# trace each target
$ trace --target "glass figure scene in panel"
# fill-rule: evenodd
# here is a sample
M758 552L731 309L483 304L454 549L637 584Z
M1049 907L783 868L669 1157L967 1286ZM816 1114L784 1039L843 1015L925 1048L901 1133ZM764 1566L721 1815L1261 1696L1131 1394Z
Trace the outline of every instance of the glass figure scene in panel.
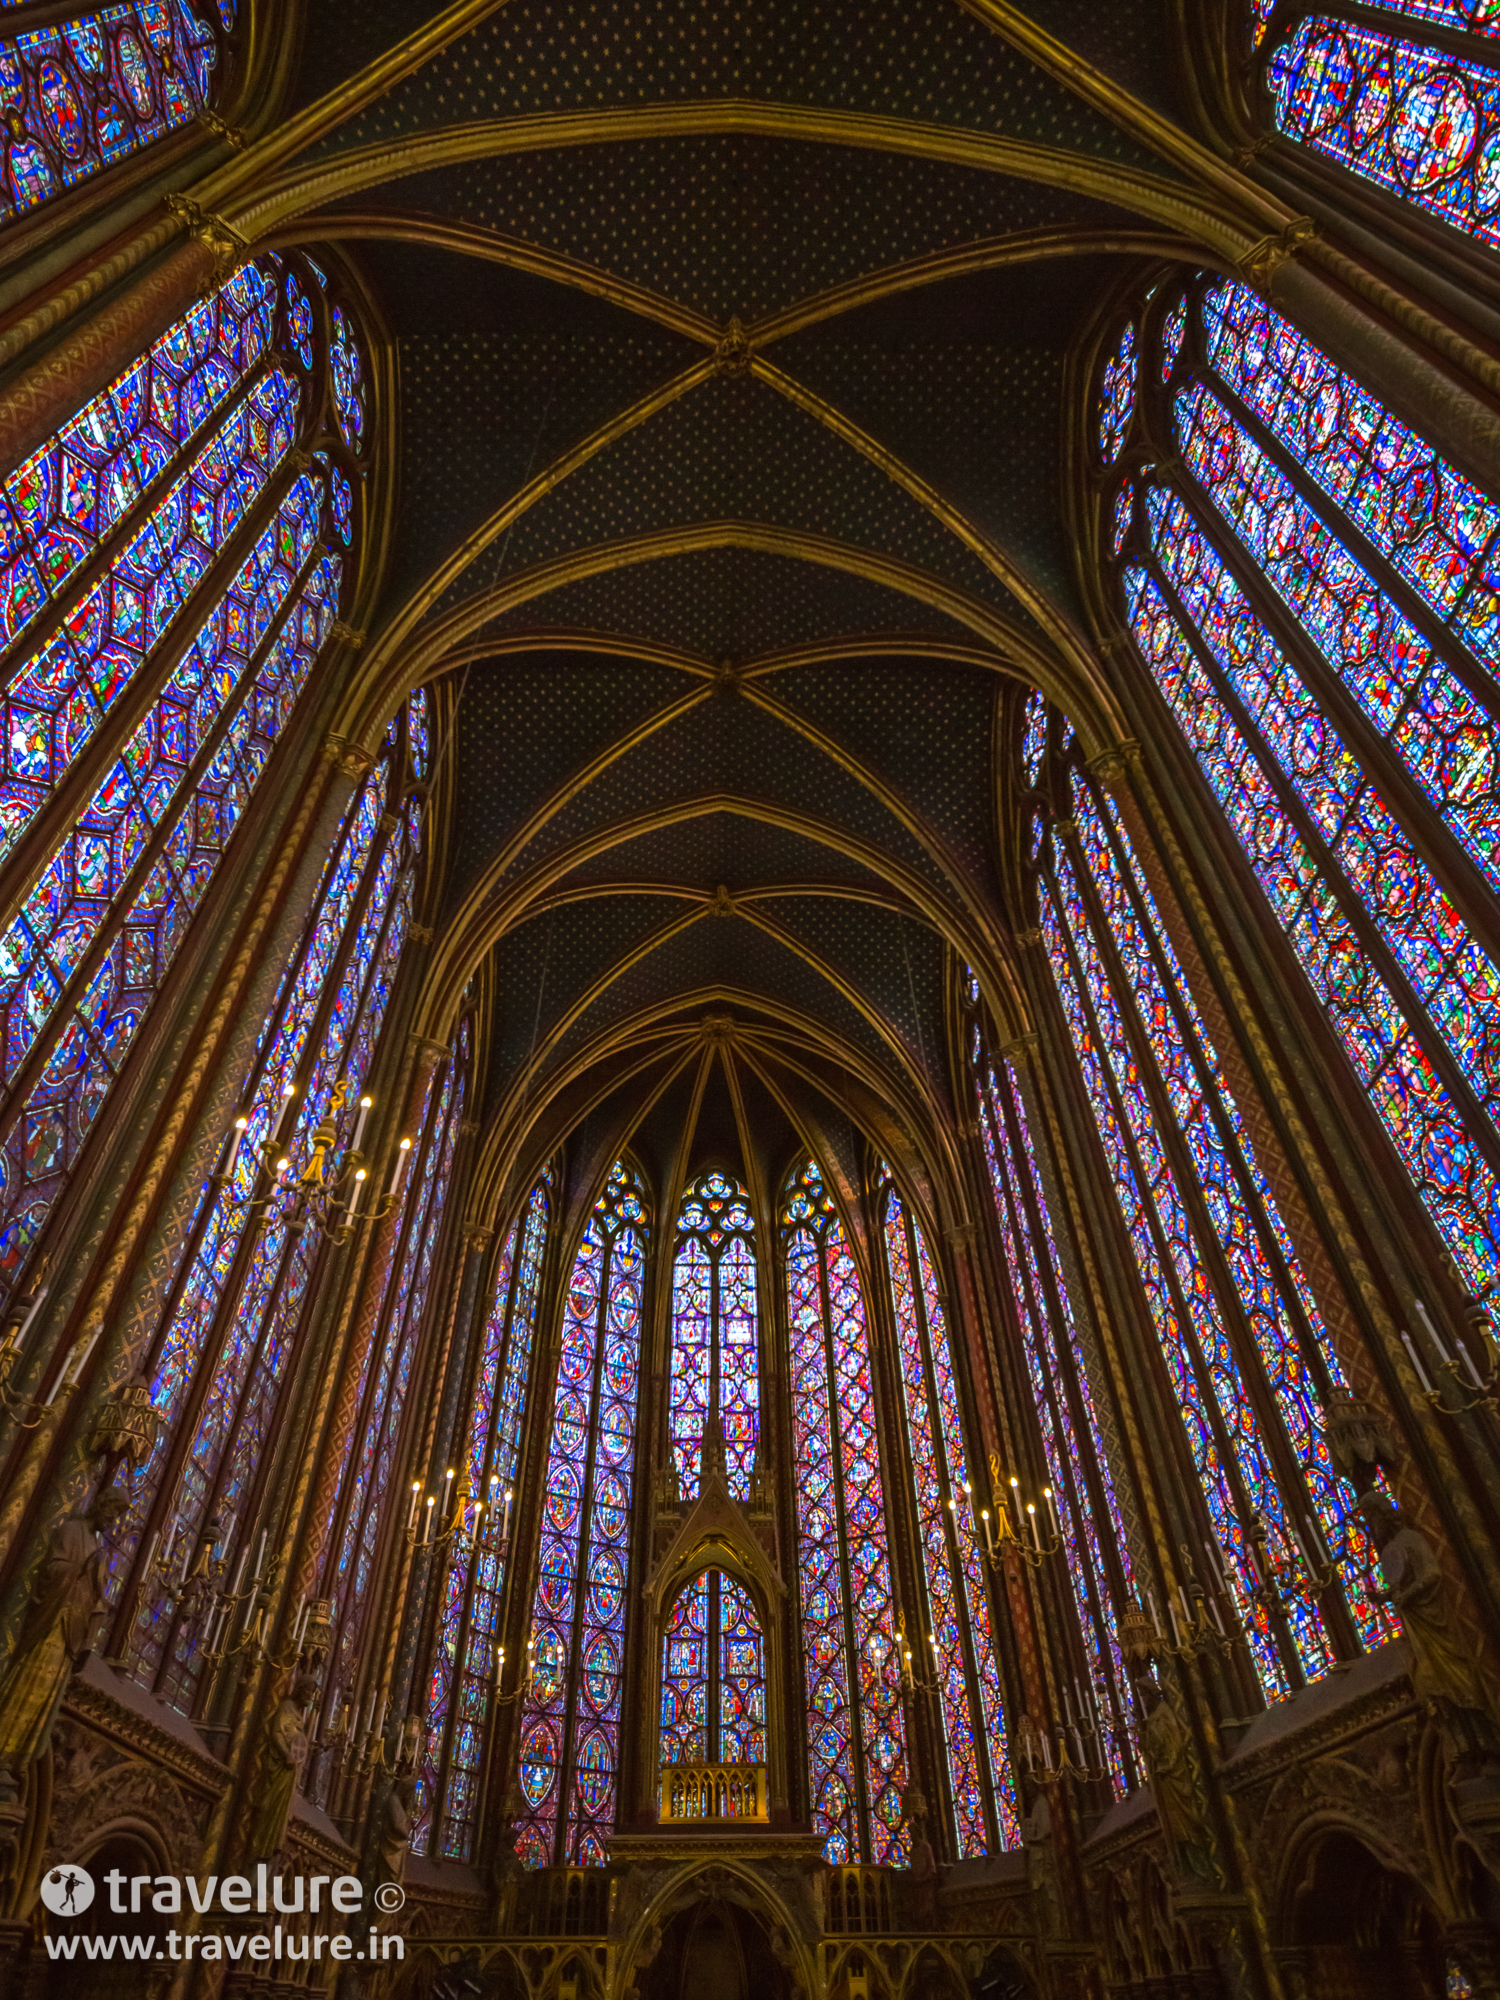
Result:
M723 1436L728 1489L738 1500L750 1497L759 1437L759 1324L754 1229L747 1190L720 1172L708 1172L693 1182L682 1203L672 1270L672 1343L669 1413L673 1468L681 1498L695 1498L700 1488L703 1438Z

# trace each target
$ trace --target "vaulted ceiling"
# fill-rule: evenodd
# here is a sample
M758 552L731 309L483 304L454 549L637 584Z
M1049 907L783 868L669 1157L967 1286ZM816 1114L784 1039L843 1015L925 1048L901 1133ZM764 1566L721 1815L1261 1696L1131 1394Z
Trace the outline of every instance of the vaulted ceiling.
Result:
M583 1180L629 1137L672 1195L688 1126L701 1153L747 1144L746 1171L772 1177L809 1141L853 1180L862 1133L933 1187L954 1116L949 1027L956 964L967 959L1003 994L1007 946L996 772L1021 688L1039 680L1072 705L1086 736L1110 734L1064 501L1085 395L1074 356L1144 263L1196 255L1169 223L1177 169L952 0L509 0L313 149L317 196L280 240L340 242L388 328L394 352L396 517L371 628L390 659L447 687L440 781L452 799L443 879L433 894L432 1026L488 962L495 1021L485 1105L490 1186L516 1183L565 1135ZM1155 111L1185 123L1171 0L1037 0L1031 17ZM310 0L299 101L312 103L432 16L431 5Z

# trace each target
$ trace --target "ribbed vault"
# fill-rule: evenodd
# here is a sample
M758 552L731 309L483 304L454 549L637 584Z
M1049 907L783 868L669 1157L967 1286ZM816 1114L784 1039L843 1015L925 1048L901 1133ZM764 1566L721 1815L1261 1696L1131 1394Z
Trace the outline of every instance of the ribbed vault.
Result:
M369 744L409 685L441 688L438 769L447 826L419 1030L441 1038L478 973L494 998L475 1219L501 1207L565 1140L577 1195L628 1144L666 1194L712 1155L770 1197L793 1152L811 1146L853 1187L865 1142L900 1157L915 1186L938 1189L956 1115L948 1066L957 966L968 962L1018 1029L995 773L1022 687L1046 686L1098 751L1124 733L1088 620L1064 496L1078 451L1095 329L1142 263L1233 258L1250 239L1151 137L1160 114L1179 118L1171 25L1057 5L1019 37L952 0L881 0L873 7L508 0L386 91L352 106L235 225L270 242L334 243L355 265L390 332L401 490L377 611L339 727ZM308 36L303 106L351 76L420 23L392 4ZM1094 70L1140 92L1141 116L1122 121L1044 38L1061 34Z

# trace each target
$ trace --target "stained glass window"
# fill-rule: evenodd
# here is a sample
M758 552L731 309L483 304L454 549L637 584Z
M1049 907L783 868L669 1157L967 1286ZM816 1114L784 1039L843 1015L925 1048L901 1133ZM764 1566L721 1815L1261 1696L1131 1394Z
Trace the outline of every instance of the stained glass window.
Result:
M791 1355L790 1387L794 1458L797 1468L798 1569L812 1820L831 1862L905 1863L910 1851L900 1798L907 1781L906 1731L883 1468L863 1288L847 1233L815 1163L809 1160L792 1179L782 1210Z
M1288 31L1280 36L1274 18L1261 44L1277 129L1341 166L1491 246L1500 242L1500 74L1481 45L1464 53L1421 36L1423 22L1494 38L1500 31L1491 0L1398 0L1381 11L1409 16L1414 28L1406 33L1333 5L1299 17L1300 10L1287 10Z
M1340 1486L1330 1464L1322 1411L1331 1395L1348 1391L1328 1334L1117 807L1075 768L1071 774L1071 836L1051 842L1039 876L1041 929L1158 1337L1165 1369L1187 1431L1214 1534L1204 1551L1208 1589L1226 1581L1266 1691L1272 1697L1325 1672L1338 1652L1385 1638L1388 1622L1369 1596L1367 1538L1347 1516L1357 1494ZM1343 1585L1342 1630L1336 1633L1327 1582Z
M338 1155L351 1146L409 922L416 849L413 827L399 816L406 721L400 718L345 815L298 946L258 1035L253 1065L215 1176L205 1186L149 1349L146 1371L165 1434L132 1483L132 1514L119 1530L111 1597L116 1605L115 1651L130 1658L136 1675L184 1708L192 1708L202 1681L205 1632L164 1590L158 1562L168 1548L186 1561L208 1531L235 1568L255 1553L251 1546L287 1374L316 1272L332 1252L296 1192L320 1123L331 1116Z
M0 223L8 222L94 175L165 134L186 125L211 105L226 66L226 19L201 0L128 0L0 40L0 117L5 169L0 177Z
M1119 1528L1112 1472L1101 1442L1103 1431L1043 1188L1023 1094L1012 1064L992 1059L977 1020L971 1022L971 1050L981 1111L980 1133L1000 1220L1006 1267L1064 1542L1071 1586L1088 1665L1087 1691L1078 1685L1063 1712L1082 1734L1093 1730L1107 1768L1117 1796L1123 1796L1138 1775L1131 1738L1132 1700L1119 1641L1118 1610L1136 1598L1131 1561Z
M766 1759L766 1677L765 1644L760 1615L751 1593L741 1582L717 1569L698 1576L681 1591L670 1610L663 1640L660 1763L710 1762L763 1764Z
M692 1184L681 1208L673 1267L673 1334L669 1401L673 1464L682 1498L691 1499L700 1489L702 1440L708 1428L722 1434L726 1449L726 1473L731 1494L740 1499L749 1498L759 1430L759 1362L757 1284L752 1216L746 1191L722 1173L709 1172Z
M13 1287L157 998L339 612L359 481L345 447L314 429L328 357L319 347L305 367L288 317L298 260L266 256L195 307L5 482L0 499L0 628L8 647L0 675L6 762L0 778L0 846L25 853L25 890L0 942L0 1059L10 1108L0 1122L0 1281Z
M1497 870L1500 622L1496 605L1499 508L1245 287L1215 281L1189 290L1188 310L1201 318L1204 360L1172 368L1162 411L1182 470L1151 479L1121 571L1125 605L1142 655L1203 770L1445 1245L1476 1292L1500 1277L1500 965L1491 950Z
M925 1233L889 1181L882 1194L884 1244L895 1319L907 1445L930 1629L907 1634L915 1671L935 1684L941 1715L958 1852L961 1858L1019 1845L1016 1797L1006 1744L999 1667L946 1313Z
M526 1808L519 1822L517 1853L527 1865L603 1864L616 1813L630 1514L640 1355L640 1324L647 1239L646 1205L640 1179L624 1161L616 1163L593 1210L572 1270L563 1314L530 1649L534 1664L520 1729L519 1782Z
M427 1701L427 1746L419 1787L419 1817L413 1835L413 1851L464 1861L471 1859L481 1769L490 1721L490 1697L497 1678L500 1616L507 1572L522 1427L534 1345L536 1307L550 1214L550 1173L537 1185L502 1248L493 1298L477 1360L472 1406L455 1500L462 1517L453 1541L439 1606L439 1627Z
M1108 462L1119 456L1135 405L1136 392L1137 338L1134 326L1127 325L1114 354L1106 365L1101 389L1098 433L1101 452Z

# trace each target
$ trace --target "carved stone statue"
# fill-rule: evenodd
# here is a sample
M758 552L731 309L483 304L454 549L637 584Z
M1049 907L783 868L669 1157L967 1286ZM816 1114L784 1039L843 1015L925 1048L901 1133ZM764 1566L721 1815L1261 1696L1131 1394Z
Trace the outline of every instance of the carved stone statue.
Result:
M388 1883L399 1884L403 1881L414 1819L416 1781L411 1775L401 1775L394 1780L385 1797L377 1836L374 1877L376 1890Z
M107 1487L84 1513L69 1516L53 1530L13 1651L0 1676L0 1769L13 1773L17 1783L49 1745L54 1720L70 1678L92 1646L96 1617L103 1609L103 1535L128 1507L127 1498L117 1488Z
M1379 1553L1383 1588L1374 1594L1379 1602L1389 1602L1399 1614L1412 1657L1411 1674L1413 1692L1431 1711L1457 1764L1468 1772L1493 1759L1498 1745L1486 1694L1453 1615L1435 1554L1427 1540L1383 1493L1371 1492L1358 1501L1357 1510L1369 1524Z
M1140 1737L1161 1825L1174 1862L1184 1883L1207 1884L1214 1880L1212 1830L1205 1813L1196 1776L1192 1742L1187 1731L1154 1678L1146 1676L1136 1683L1147 1716Z
M1043 1790L1038 1796L1032 1813L1022 1821L1021 1830L1027 1861L1028 1881L1033 1901L1034 1919L1039 1934L1045 1937L1060 1936L1064 1928L1056 1864L1053 1849L1050 1802Z
M293 1801L309 1747L303 1714L318 1692L316 1679L299 1674L272 1717L265 1741L262 1769L253 1800L249 1853L251 1861L269 1861L281 1851L285 1838Z

